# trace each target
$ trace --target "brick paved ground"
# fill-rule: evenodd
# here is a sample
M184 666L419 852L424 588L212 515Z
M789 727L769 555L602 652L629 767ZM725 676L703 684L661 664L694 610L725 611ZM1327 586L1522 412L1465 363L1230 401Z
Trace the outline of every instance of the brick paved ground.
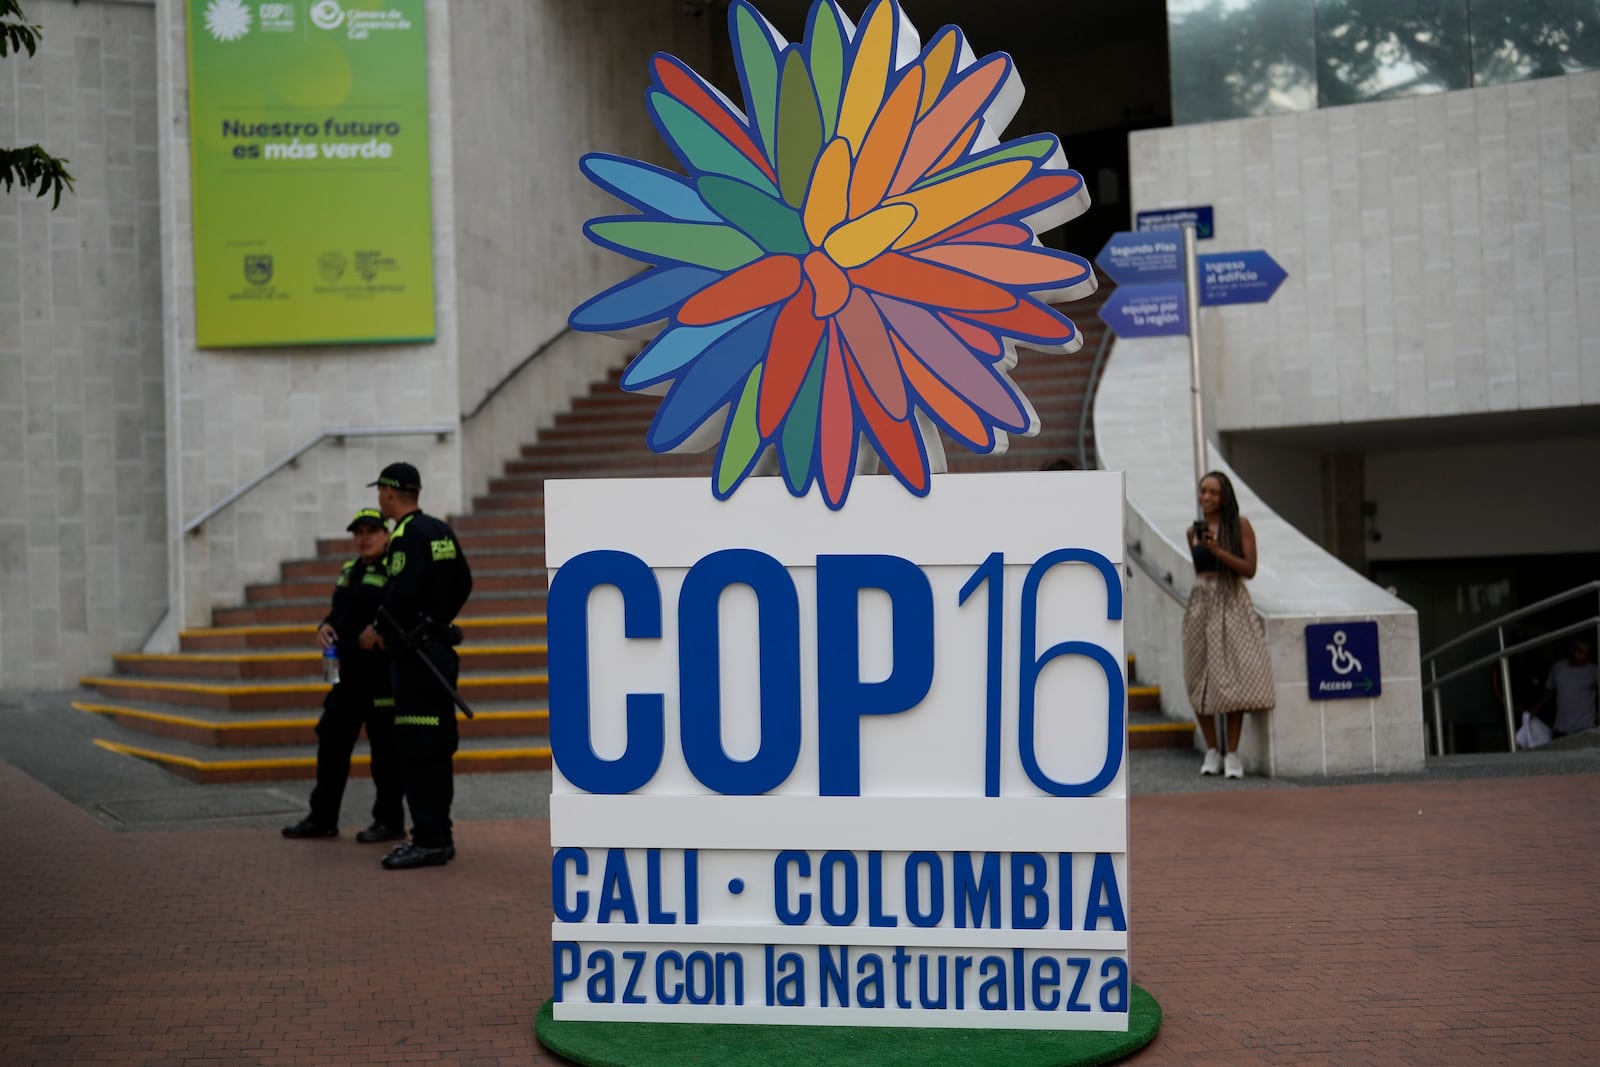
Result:
M1157 1042L1130 1061L1140 1067L1174 1064L1600 1064L1600 775L1135 796L1131 895L1135 978L1161 1000L1167 1019ZM533 1039L532 1014L549 989L548 825L540 821L477 821L460 827L461 858L445 870L382 872L377 848L339 841L291 843L260 829L115 834L14 768L0 763L4 872L0 879L0 1065L83 1064L261 1067L279 1064L556 1064Z

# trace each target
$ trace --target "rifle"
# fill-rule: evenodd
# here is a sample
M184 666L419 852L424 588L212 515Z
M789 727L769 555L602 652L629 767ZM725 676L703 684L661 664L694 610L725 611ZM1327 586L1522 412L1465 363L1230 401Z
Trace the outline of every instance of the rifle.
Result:
M454 686L450 683L439 669L423 651L418 638L419 633L431 622L425 617L413 631L406 631L395 621L384 606L379 606L377 613L379 620L386 624L387 628L399 636L404 647L421 662L449 694L455 706L459 708L469 720L474 719L474 712Z

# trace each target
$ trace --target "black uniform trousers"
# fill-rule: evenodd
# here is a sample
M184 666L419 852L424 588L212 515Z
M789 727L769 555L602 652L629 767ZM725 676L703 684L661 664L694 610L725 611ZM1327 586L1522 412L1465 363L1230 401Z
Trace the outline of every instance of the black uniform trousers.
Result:
M455 708L448 692L411 651L399 651L392 660L395 707L393 748L397 773L413 823L412 843L418 847L437 848L453 845L450 811L453 800L453 759L459 740ZM459 677L459 657L453 648L426 640L419 648L454 687Z
M316 783L310 797L310 821L323 826L337 827L340 810L349 775L351 757L362 728L366 728L371 754L371 774L376 792L372 813L374 822L403 830L405 823L401 786L394 767L392 699L378 694L385 686L363 686L342 682L329 690L315 731L318 738Z

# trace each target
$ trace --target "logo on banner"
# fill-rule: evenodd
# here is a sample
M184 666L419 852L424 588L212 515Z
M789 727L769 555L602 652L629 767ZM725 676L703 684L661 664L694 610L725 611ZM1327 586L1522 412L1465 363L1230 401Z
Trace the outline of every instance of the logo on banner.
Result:
M654 452L716 450L712 494L726 500L770 453L791 494L805 496L817 485L828 508L842 508L855 473L874 457L913 494L925 495L944 460L939 431L980 455L1004 452L1010 434L1035 435L1040 420L1009 374L1020 347L1068 353L1082 344L1077 328L1049 303L1087 296L1098 284L1085 259L1039 246L1035 237L1088 209L1087 191L1053 134L999 139L1022 96L1021 81L1008 55L975 56L959 28L945 27L925 46L895 2L875 3L859 27L831 0L817 0L804 42L790 44L745 0L734 0L728 18L744 107L738 107L682 62L663 54L653 58L647 107L683 173L612 155L590 153L580 162L585 175L633 211L589 220L584 230L592 242L653 267L597 295L570 314L573 329L628 334L654 329L655 338L623 373L624 390L666 393L646 437Z
M210 0L204 12L204 22L207 29L216 40L227 43L234 42L245 36L251 29L252 15L248 6L241 0Z
M335 29L342 25L345 19L345 11L336 0L320 0L311 7L309 14L314 25L318 28L326 31Z
M273 257L269 255L245 255L244 260L244 276L250 284L259 286L269 283L273 276Z

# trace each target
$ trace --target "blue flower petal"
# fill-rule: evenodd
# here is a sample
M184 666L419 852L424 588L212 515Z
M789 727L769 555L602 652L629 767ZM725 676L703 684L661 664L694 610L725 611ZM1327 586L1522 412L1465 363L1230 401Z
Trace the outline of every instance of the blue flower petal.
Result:
M773 307L758 313L705 350L663 400L647 433L647 444L655 452L666 452L680 445L715 411L736 399L750 371L766 357L780 307Z
M621 380L621 387L626 390L638 390L675 376L682 367L696 358L727 334L760 312L753 311L726 321L706 326L676 326L662 331L627 368Z
M683 178L668 171L637 161L601 154L588 154L579 163L586 175L598 185L630 204L642 210L685 221L720 222L720 217L703 203L696 190Z
M645 271L614 286L585 302L570 314L569 323L574 330L601 332L624 330L659 322L686 299L723 276L719 272L692 266L664 266Z

